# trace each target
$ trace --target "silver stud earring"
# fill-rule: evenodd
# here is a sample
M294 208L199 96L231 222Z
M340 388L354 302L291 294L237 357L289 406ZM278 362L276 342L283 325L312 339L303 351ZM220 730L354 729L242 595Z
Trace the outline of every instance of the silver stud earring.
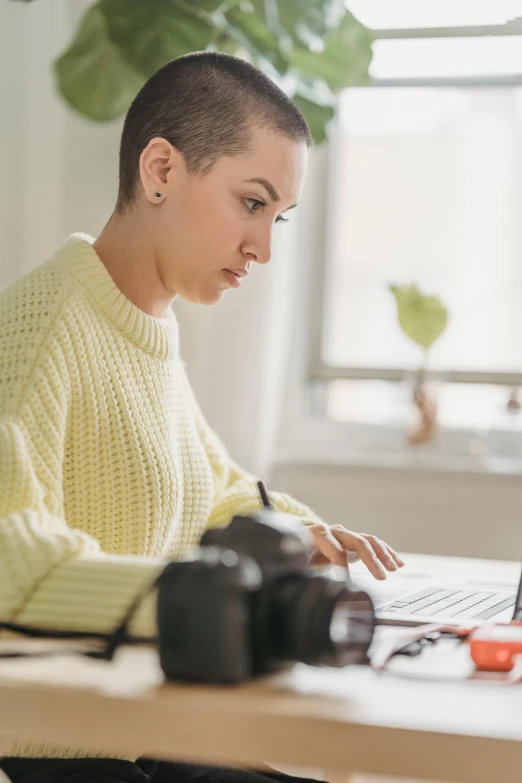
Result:
M155 195L156 199L161 199L162 197L162 193L160 192L156 192Z

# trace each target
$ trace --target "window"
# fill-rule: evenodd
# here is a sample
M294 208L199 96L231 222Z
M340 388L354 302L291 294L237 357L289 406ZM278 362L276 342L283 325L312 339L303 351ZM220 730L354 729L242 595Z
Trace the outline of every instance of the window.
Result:
M522 372L522 88L469 89L463 88L395 88L350 89L342 97L337 137L332 151L335 163L330 186L331 233L326 280L323 343L323 358L328 365L339 366L418 369L420 354L396 326L395 306L386 284L416 282L421 289L443 296L452 317L445 333L433 350L432 369L443 371Z
M423 2L416 0L347 0L346 4L350 11L366 26L374 30L453 28L469 26L502 25L522 15L522 0L458 0L439 0L435 3Z
M311 373L323 390L323 414L331 421L379 425L404 422L410 414L408 380L422 365L421 351L400 331L389 283L416 283L423 292L440 296L451 315L446 332L430 354L430 372L440 386L440 424L453 429L519 429L506 404L511 396L511 413L516 407L518 386L522 384L522 21L522 2L439 2L429 9L415 0L353 0L346 5L376 33L370 86L350 88L342 93L329 151L326 246L321 292L317 297L319 334ZM518 456L522 458L522 438Z

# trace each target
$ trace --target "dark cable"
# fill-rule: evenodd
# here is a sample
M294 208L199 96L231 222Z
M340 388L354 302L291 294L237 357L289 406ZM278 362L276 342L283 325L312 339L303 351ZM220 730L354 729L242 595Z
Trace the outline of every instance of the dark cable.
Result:
M71 650L67 651L62 649L34 652L16 651L0 652L0 658L33 657L41 657L62 654L69 652L103 660L111 661L116 650L121 644L148 644L158 640L129 635L127 631L129 623L141 602L148 593L158 585L159 576L153 583L135 597L118 626L109 634L85 631L46 630L10 622L0 622L0 630L6 630L15 632L19 634L33 638L74 639L95 639L107 642L102 649Z

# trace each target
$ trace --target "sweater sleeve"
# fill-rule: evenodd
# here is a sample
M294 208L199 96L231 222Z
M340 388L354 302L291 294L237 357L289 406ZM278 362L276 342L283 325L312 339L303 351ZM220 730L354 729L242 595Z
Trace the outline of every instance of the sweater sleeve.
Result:
M227 525L234 515L260 510L262 505L257 485L259 478L243 470L229 455L221 441L206 423L201 433L207 455L213 471L215 491L214 500L209 520L208 527L217 527ZM271 505L275 510L293 515L304 524L313 524L321 521L309 507L285 493L270 490L268 494Z
M163 567L163 563L143 558L103 554L97 541L81 531L70 528L60 511L60 499L54 495L60 484L56 472L60 463L58 459L43 460L41 452L36 452L34 441L39 435L22 421L4 417L0 422L0 619L49 630L66 630L108 632L115 627L136 595L152 583ZM154 597L152 593L141 605L130 628L131 632L141 637L155 637Z
M185 374L187 392L196 420L199 436L202 442L212 470L214 486L214 494L213 503L208 523L209 528L228 525L234 515L260 510L262 503L257 486L259 478L241 468L230 456L220 439L207 422L198 404L188 379ZM293 515L304 524L314 524L322 521L309 507L284 493L269 490L268 495L271 504L275 510Z

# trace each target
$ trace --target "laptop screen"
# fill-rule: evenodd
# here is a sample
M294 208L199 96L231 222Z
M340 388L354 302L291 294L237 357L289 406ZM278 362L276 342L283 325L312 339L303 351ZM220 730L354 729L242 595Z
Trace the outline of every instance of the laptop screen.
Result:
M513 617L512 619L515 621L522 621L522 574L520 579L516 598L515 603Z

